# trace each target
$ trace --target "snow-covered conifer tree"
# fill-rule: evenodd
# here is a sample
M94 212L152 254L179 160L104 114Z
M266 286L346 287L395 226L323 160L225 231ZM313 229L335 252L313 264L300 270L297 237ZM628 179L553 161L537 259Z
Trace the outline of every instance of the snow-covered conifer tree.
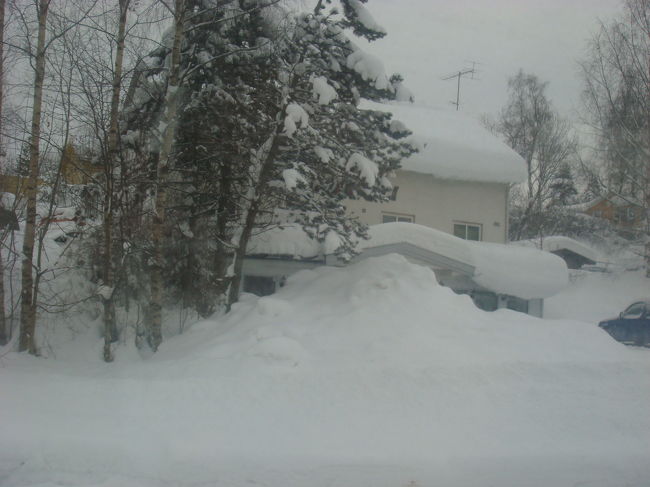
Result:
M379 61L362 52L348 37L348 29L371 40L385 35L358 0L343 2L342 15L326 11L322 3L310 14L293 15L268 0L240 0L222 8L210 0L190 0L196 4L186 27L180 62L179 106L174 163L169 177L170 201L167 225L166 262L171 288L179 291L186 302L202 314L208 314L220 305L228 305L237 299L242 260L251 234L261 226L286 222L287 214L316 238L328 242L342 257L352 255L356 238L364 234L363 226L345 216L344 198L386 199L391 186L386 177L412 149L397 139L408 132L399 124L392 123L388 114L358 109L361 98L379 100L396 98L401 77L387 78ZM161 48L146 60L150 66L130 114L130 127L141 135L153 130L160 116L169 48Z

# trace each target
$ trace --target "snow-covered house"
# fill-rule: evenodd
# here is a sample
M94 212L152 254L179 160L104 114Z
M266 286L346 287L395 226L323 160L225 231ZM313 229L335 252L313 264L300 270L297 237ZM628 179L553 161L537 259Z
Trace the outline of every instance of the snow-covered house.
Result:
M402 162L402 167L391 181L394 190L390 202L374 203L358 200L346 202L349 213L369 225L390 222L412 222L448 233L464 239L503 243L507 240L508 203L508 185L526 180L526 163L518 154L489 132L476 120L455 112L444 111L407 104L383 105L364 101L364 108L393 112L394 123L403 125L414 133L409 138L420 151Z
M604 219L623 230L639 230L642 228L645 218L644 204L632 198L623 198L614 194L610 194L606 196L597 198L589 202L571 206L570 208L594 217Z
M395 252L416 263L432 268L440 282L458 292L471 295L478 307L488 310L507 308L542 316L543 299L554 294L568 282L567 266L561 258L535 249L506 245L508 212L507 205L509 184L525 180L526 168L522 158L473 120L455 113L443 112L411 105L381 105L365 102L366 108L393 112L396 129L406 127L412 131L411 141L420 151L403 162L402 167L392 178L393 194L391 201L384 203L350 200L346 202L348 212L370 226L370 239L359 243L360 253L352 262ZM313 241L300 227L288 225L282 228L272 228L252 238L244 265L243 290L261 295L269 294L282 285L286 277L299 270L325 265L340 266L345 264L334 255L335 245Z

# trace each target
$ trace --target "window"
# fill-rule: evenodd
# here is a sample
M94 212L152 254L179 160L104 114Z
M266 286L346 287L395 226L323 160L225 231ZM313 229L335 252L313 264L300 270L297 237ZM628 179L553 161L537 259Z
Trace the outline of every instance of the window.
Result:
M383 213L382 216L382 223L401 222L405 222L414 223L414 215L397 214L393 214Z
M635 319L640 318L643 314L645 310L645 305L642 303L634 303L626 309L622 315L622 318L627 319Z
M592 214L594 217L601 218L603 217L603 211L601 210L594 210Z
M473 291L470 295L475 305L480 309L487 311L495 311L498 307L498 299L496 293Z
M481 225L477 224L463 223L454 223L453 234L457 237L467 240L481 241Z
M511 310L517 311L523 313L528 313L529 309L529 305L528 301L517 297L509 296L507 299L506 307Z
M249 293L259 296L267 296L274 293L276 289L276 284L274 278L266 276L245 275L243 282L243 291Z
M634 221L636 216L635 208L630 207L628 208L627 209L627 220L630 221Z

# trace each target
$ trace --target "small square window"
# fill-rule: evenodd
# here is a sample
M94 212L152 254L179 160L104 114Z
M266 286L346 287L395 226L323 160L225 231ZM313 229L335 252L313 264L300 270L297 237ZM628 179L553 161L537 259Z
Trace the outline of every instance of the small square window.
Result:
M480 241L481 239L481 225L477 224L461 223L454 223L453 232L454 236L467 240Z

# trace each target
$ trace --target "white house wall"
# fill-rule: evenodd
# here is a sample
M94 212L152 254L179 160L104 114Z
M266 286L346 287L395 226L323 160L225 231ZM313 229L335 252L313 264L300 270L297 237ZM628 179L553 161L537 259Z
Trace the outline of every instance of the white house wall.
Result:
M507 232L507 184L446 180L438 179L431 175L399 170L396 177L390 180L394 185L399 187L396 200L381 204L358 200L346 200L346 206L349 213L369 225L382 223L384 213L413 216L418 224L453 234L454 222L480 224L482 229L482 240L488 242L505 243Z

